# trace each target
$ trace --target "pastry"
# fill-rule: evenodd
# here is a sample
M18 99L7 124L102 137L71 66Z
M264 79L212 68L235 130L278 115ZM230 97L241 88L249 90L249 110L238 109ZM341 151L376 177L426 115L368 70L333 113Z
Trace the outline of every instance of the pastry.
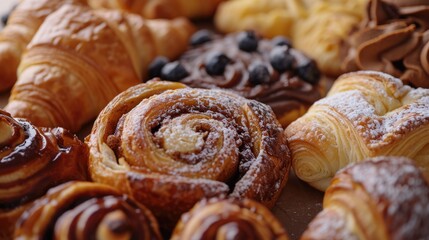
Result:
M26 118L39 126L61 126L74 132L79 130L82 125L95 118L110 100L119 93L128 88L139 83L145 77L147 66L156 55L163 55L173 58L177 56L186 49L188 39L194 27L185 19L167 20L144 20L139 15L128 14L114 10L104 10L94 11L82 6L66 5L48 17L30 43L20 65L18 74L19 78L12 91L8 105L4 108L14 116Z
M139 239L162 240L156 219L148 209L127 196L106 185L96 183L84 182L69 182L51 189L45 196L38 200L18 219L15 234L15 239L55 239L59 240L86 239Z
M206 88L219 88L226 89L250 99L254 99L269 105L274 111L281 124L285 126L305 113L309 106L325 94L324 84L319 82L321 77L315 62L296 49L292 47L288 39L281 37L270 40L261 38L251 31L229 34L224 37L205 30L200 30L191 37L190 49L181 56L179 60L168 63L157 57L149 68L149 77L159 77L166 80L179 81L193 87Z
M427 16L429 15L429 2L425 1L391 0L371 0L367 10L366 17L363 21L359 29L353 33L344 46L347 55L342 67L345 71L368 70L375 70L385 72L401 79L404 83L419 87L429 88L429 21Z
M403 156L412 158L429 178L429 164L427 160L429 156L429 89L414 89L405 85L398 79L386 74L370 71L362 71L342 75L334 84L327 97L315 103L305 115L287 127L285 131L292 154L294 170L297 176L319 190L325 190L331 179L338 170L349 164L361 161L365 158L384 155Z
M429 235L429 186L419 170L410 159L398 157L380 157L371 159L348 167L340 171L335 177L326 191L323 202L323 209L309 225L301 239L305 240L314 239L426 239Z
M280 223L270 211L264 206L250 199L244 199L240 200L234 199L213 198L211 199L204 199L199 202L188 212L183 214L172 235L171 240L202 239L261 239L288 240L288 235Z
M290 157L285 138L280 125L269 107L261 103L243 98L235 94L219 90L210 90L186 88L183 84L165 81L151 81L131 88L114 98L99 115L87 140L90 151L89 171L93 180L113 186L130 195L151 209L166 228L172 227L182 213L186 212L198 201L204 197L210 197L226 194L239 198L251 198L269 207L273 206L286 182L290 166Z
M0 110L0 227L0 239L10 239L13 231L15 221L31 202L45 193L49 188L70 180L83 180L87 179L87 171L88 149L83 143L74 136L65 130L60 128L49 129L41 128L37 128L27 121L22 119L14 119L6 112Z
M224 0L203 0L205 1L197 0L129 0L125 1L121 0L88 0L90 5L95 8L104 8L119 9L139 14L145 18L170 18L181 17L198 18L209 17L213 15L219 3Z
M16 81L17 77L17 69L21 59L21 57L26 47L46 17L63 5L68 3L77 4L83 4L87 2L84 0L22 0L20 3L12 13L8 19L8 23L4 29L0 33L0 92L11 88Z

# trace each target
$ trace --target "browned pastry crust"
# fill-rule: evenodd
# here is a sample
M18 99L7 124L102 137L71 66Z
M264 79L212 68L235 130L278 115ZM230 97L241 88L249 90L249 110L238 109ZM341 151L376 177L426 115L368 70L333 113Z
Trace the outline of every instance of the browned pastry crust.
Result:
M91 134L86 141L90 148L90 173L93 180L111 185L130 195L150 208L154 213L168 227L175 223L183 212L188 211L199 199L225 194L240 198L250 198L258 201L269 207L273 206L287 180L290 163L289 151L281 128L270 108L258 102L245 99L237 95L223 91L186 88L183 84L163 81L152 81L131 88L117 96L100 114L94 124Z
M421 239L426 239L429 235L429 186L420 171L410 159L398 157L378 157L350 166L339 172L335 177L326 191L323 204L324 210L311 222L303 235L302 239Z
M45 196L38 200L27 210L22 215L17 222L16 226L15 235L15 239L55 239L59 240L88 239L131 239L142 240L146 239L155 240L162 240L156 219L148 209L127 196L120 193L116 190L106 185L96 183L84 182L69 182L51 189Z
M288 236L286 231L272 213L264 206L250 199L241 199L243 200L233 199L213 198L211 199L204 199L196 204L190 211L182 215L181 219L175 228L171 240L202 239L258 239L287 240Z
M87 180L87 166L88 154L87 147L75 136L63 129L59 128L51 129L37 128L25 120L12 118L8 113L0 110L0 213L0 239L9 239L13 230L15 220L28 205L32 201L46 193L49 188L70 180Z

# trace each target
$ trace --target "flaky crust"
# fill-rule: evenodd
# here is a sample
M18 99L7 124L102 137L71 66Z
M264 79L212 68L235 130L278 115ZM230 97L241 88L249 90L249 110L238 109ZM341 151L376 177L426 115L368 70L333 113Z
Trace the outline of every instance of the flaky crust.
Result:
M419 170L410 159L399 157L377 157L348 167L337 174L326 191L323 203L324 208L309 225L303 235L302 239L362 239L423 239L427 238L429 231L427 227L429 223L429 186Z
M358 162L368 157L385 155L404 156L412 158L423 171L425 175L429 176L429 166L427 161L429 154L429 89L415 89L403 85L401 81L389 75L376 72L364 71L346 74L337 79L327 97L317 102L310 108L308 113L293 123L285 130L293 156L293 167L298 177L320 190L325 190L331 179L337 171L350 163Z
M171 227L183 212L187 211L201 198L229 194L238 198L252 198L270 207L274 204L287 180L290 164L289 153L281 127L270 108L258 102L245 99L231 93L215 90L191 89L179 83L152 81L131 88L116 97L100 114L87 141L90 148L90 173L93 180L111 185L130 195L150 208L159 217L166 227Z
M139 16L116 11L109 11L105 10L95 11L79 6L66 5L48 17L31 42L19 68L19 79L12 91L9 104L4 108L14 116L26 118L39 126L60 126L76 132L87 122L95 118L101 109L116 95L131 86L138 84L145 75L147 67L153 58L159 54L165 55L170 58L175 58L186 49L188 38L194 29L187 20L179 19L171 21L165 20L144 20Z

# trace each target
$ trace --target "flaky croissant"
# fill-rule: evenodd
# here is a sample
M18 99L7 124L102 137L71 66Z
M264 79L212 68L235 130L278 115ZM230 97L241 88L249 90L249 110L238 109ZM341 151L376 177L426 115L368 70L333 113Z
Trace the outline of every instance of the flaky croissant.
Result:
M81 6L65 5L46 19L29 45L20 65L18 81L12 90L8 105L4 108L14 116L26 118L39 126L60 126L73 131L79 130L83 124L96 117L99 112L114 96L131 86L138 84L146 74L147 66L155 56L162 55L171 58L177 57L180 53L186 49L189 37L193 31L193 26L186 19L168 20L144 20L140 16L112 10L103 10L95 11Z
M68 3L73 4L86 4L86 0L22 0L9 17L7 26L0 33L0 92L5 90L11 88L16 81L17 77L17 69L21 59L21 57L27 45L31 40L36 32L47 16L59 8L63 5Z
M16 225L15 236L16 239L51 239L62 240L85 239L115 239L162 240L156 219L148 209L127 196L106 185L88 182L77 182L73 181L53 188L43 197L35 202L28 210L26 210L18 220Z
M389 75L376 72L364 71L346 74L337 79L326 98L315 103L305 115L287 127L286 133L293 158L293 167L298 177L320 190L325 190L331 179L337 171L350 163L358 162L368 157L387 155L411 157L423 171L425 175L429 176L429 114L429 89L414 89L408 86L404 86L400 80Z
M15 221L23 211L32 201L41 196L50 188L64 182L72 180L87 180L87 166L88 154L87 147L79 140L74 136L65 130L60 128L51 129L37 128L27 121L22 119L14 119L7 113L0 109L0 227L0 239L7 239L11 238Z
M429 186L419 170L410 159L399 157L378 157L347 167L337 174L326 191L323 202L323 209L308 226L301 239L305 240L328 239L344 240L353 239L375 239L379 240L396 239L427 239L429 235Z
M210 197L226 194L239 198L250 198L272 207L286 182L290 165L289 152L282 129L271 109L264 104L224 91L186 88L183 84L171 82L152 81L131 88L117 96L99 115L87 140L90 150L90 173L93 180L113 186L130 195L151 209L167 228L176 222L181 214L189 210L196 202L205 197Z

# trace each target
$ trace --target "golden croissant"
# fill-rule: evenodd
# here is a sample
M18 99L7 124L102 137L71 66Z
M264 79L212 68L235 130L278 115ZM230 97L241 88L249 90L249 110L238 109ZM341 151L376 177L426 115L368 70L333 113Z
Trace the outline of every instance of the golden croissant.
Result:
M429 186L419 169L413 163L411 159L400 157L389 157L385 156L371 159L349 166L338 173L332 181L325 194L323 202L323 210L311 222L301 238L302 240L349 239L375 239L379 240L396 239L427 239L429 235Z
M8 105L4 108L14 116L26 118L39 126L61 126L74 132L79 130L82 125L95 118L101 110L109 101L119 93L130 87L139 83L146 73L148 65L155 56L162 55L171 58L175 58L186 49L189 37L193 31L193 27L186 19L166 20L145 20L137 15L129 14L114 10L104 10L94 11L86 7L79 6L65 5L46 19L29 45L20 65L18 74L20 78L12 90Z
M334 84L327 97L315 103L304 116L300 118L287 127L285 131L293 157L293 167L297 176L319 190L325 190L331 179L338 170L351 163L359 162L368 157L387 155L411 157L422 170L424 174L429 177L429 115L429 89L414 89L405 85L398 79L383 73L368 71L363 71L342 75Z

